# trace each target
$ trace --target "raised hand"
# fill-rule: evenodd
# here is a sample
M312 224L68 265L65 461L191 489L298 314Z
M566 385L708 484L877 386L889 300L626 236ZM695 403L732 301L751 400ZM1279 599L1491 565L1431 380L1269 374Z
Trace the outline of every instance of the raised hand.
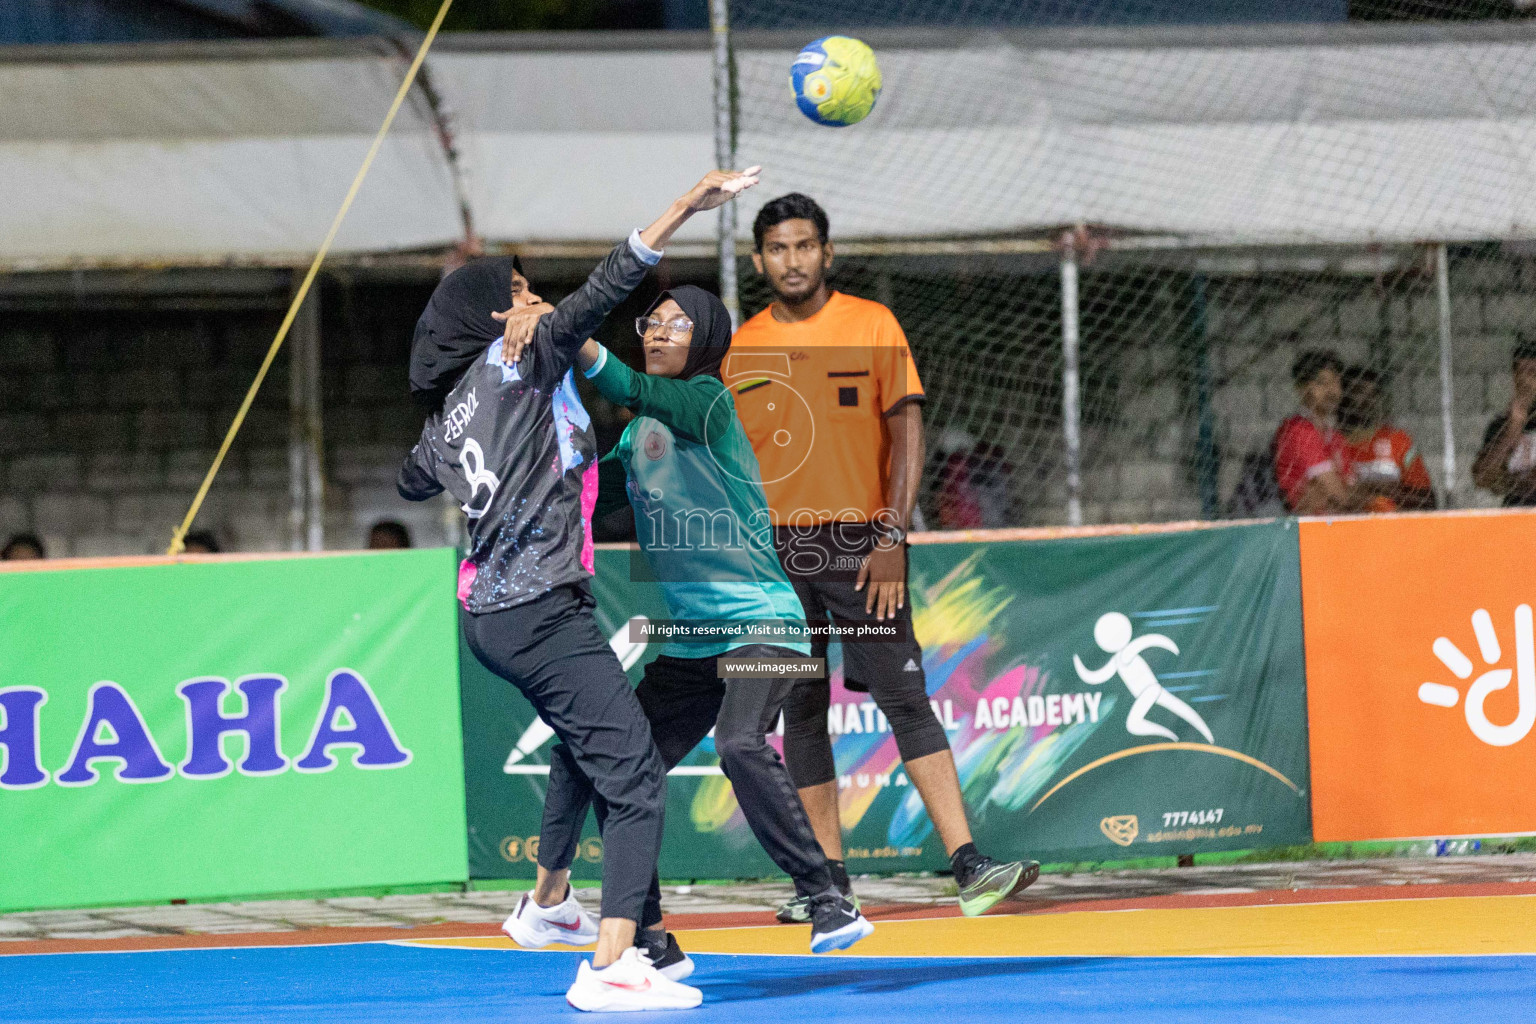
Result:
M1525 420L1528 416L1536 399L1536 382L1531 382L1518 374L1515 378L1510 408L1511 422L1519 422L1522 428Z
M760 182L759 175L762 169L760 165L751 167L743 171L711 171L689 192L685 199L691 212L699 212L717 208Z
M678 228L696 213L718 208L759 182L760 165L743 171L712 171L684 195L673 202L664 214L641 232L641 241L652 249L662 250Z

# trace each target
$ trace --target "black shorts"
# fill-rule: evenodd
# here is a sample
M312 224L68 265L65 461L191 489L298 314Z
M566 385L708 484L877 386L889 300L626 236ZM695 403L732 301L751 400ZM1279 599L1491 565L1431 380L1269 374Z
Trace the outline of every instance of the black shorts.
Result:
M868 523L827 524L813 529L776 527L775 544L780 560L812 626L829 621L841 627L878 622L872 612L866 611L869 589L855 590L858 567L874 548L876 537ZM845 688L857 692L872 692L889 687L926 692L926 681L922 666L922 651L913 634L911 604L908 599L886 624L894 626L898 635L888 642L853 638L841 644ZM813 638L811 657L826 658L828 641L823 633Z
M948 737L929 704L921 650L913 634L910 600L883 624L897 627L897 635L890 640L841 639L845 689L869 693L888 722L904 761L910 761L949 749ZM858 567L874 547L875 537L868 524L835 524L810 531L784 527L775 532L779 556L813 629L829 621L844 628L867 624L881 625L872 612L866 611L867 591L855 590ZM805 789L835 781L836 767L827 728L830 699L829 680L799 680L784 705L784 760L797 788ZM812 657L825 658L829 642L824 632L812 639Z

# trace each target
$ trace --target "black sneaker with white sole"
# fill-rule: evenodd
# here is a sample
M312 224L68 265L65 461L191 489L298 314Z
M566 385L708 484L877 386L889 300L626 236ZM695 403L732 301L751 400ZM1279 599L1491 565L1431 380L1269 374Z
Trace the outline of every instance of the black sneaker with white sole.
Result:
M813 953L822 953L848 948L870 934L875 928L861 913L855 901L835 889L810 898L809 907L812 930L810 948Z
M642 930L637 933L635 944L642 956L665 977L672 981L681 982L693 973L696 964L681 949L676 937L672 933L653 930Z
M788 924L802 924L811 921L811 905L813 897L809 896L797 896L781 906L776 913L776 919L779 923ZM861 903L858 896L849 890L842 890L844 895L851 901L855 909L861 909Z

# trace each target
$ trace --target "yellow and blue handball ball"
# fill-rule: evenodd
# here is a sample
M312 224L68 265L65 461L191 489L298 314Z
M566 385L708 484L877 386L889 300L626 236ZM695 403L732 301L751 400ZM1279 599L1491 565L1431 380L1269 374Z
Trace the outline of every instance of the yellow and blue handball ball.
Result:
M821 125L837 127L852 125L864 119L873 109L882 88L882 77L873 51L866 43L850 37L833 35L816 40L801 51L791 68L790 84L799 109L810 119Z

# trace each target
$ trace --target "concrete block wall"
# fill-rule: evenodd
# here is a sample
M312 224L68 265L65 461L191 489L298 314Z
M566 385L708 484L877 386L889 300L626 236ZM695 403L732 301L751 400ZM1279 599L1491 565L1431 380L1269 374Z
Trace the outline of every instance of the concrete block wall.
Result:
M164 549L198 487L276 329L279 312L84 313L63 309L7 315L0 322L0 538L24 531L41 535L51 557L155 553ZM331 287L322 292L326 547L364 547L370 524L384 518L405 522L420 547L454 541L461 514L445 515L446 499L417 504L400 500L394 489L395 470L420 431L420 418L408 399L405 360L412 325L429 287L338 293ZM271 551L290 547L288 366L286 355L278 356L193 528L212 530L226 550Z
M0 317L0 538L21 530L41 534L53 555L135 554L162 551L192 498L276 328L279 312L86 313L59 309ZM1300 347L1331 347L1353 361L1387 351L1395 419L1414 436L1443 491L1436 309L1429 281L1397 281L1383 301L1369 280L1276 283L1212 278L1206 307L1221 500L1232 494L1245 452L1265 450L1277 424L1296 407L1288 367ZM418 435L420 420L408 399L405 373L411 326L430 289L424 285L323 290L322 325L327 547L361 547L371 523L388 517L406 523L419 546L456 541L463 519L446 499L416 505L399 499L392 484L400 459ZM1084 336L1084 396L1094 406L1083 431L1083 512L1088 523L1180 520L1202 515L1191 462L1195 432L1187 347L1175 331L1177 318L1136 308L1119 318L1132 327L1108 346ZM1517 330L1536 335L1536 260L1454 260L1452 282L1458 504L1495 505L1494 497L1472 488L1469 469L1487 423L1509 400L1508 360ZM213 530L228 550L281 550L289 547L287 361L280 355L196 525ZM1057 422L1042 435L1032 392L1019 391L1017 416L995 409L986 439L1003 445L1015 463L1014 489L1020 525L1064 523L1066 497ZM929 438L941 436L944 415L961 415L970 402L939 400L945 372L937 365L930 377ZM1059 363L1033 348L1041 395L1057 395ZM920 366L928 356L920 330L910 330ZM1151 291L1136 291L1137 303L1160 301ZM954 358L952 345L932 358Z
M1429 279L1396 281L1384 301L1370 282L1362 282L1363 295L1339 300L1337 283L1287 301L1279 317L1235 288L1220 290L1231 306L1223 320L1233 336L1259 334L1258 344L1229 343L1213 332L1211 339L1219 383L1214 396L1218 441L1222 452L1221 493L1225 497L1236 484L1244 452L1266 450L1278 422L1297 407L1289 379L1289 363L1302 348L1332 348L1347 361L1367 363L1383 358L1389 369L1388 391L1394 421L1413 437L1443 498L1446 490L1439 362L1438 309ZM1453 360L1452 387L1456 470L1455 499L1459 508L1497 505L1496 497L1473 487L1470 470L1489 420L1507 407L1510 395L1509 361L1517 333L1536 330L1536 291L1527 290L1533 274L1526 261L1492 258L1453 260L1451 274ZM1303 318L1301 309L1326 310L1332 304L1334 314ZM1305 325L1294 335L1290 332L1297 321Z
M53 307L0 313L0 540L23 530L41 535L51 557L161 553L182 519L280 323L287 295L269 295L261 309L217 308L218 296L190 295L183 308L160 293L154 312L124 296L94 299L87 309L62 296ZM374 522L388 518L406 524L417 547L462 543L464 516L447 495L422 503L406 502L394 490L399 464L419 436L422 419L408 395L407 366L413 327L437 280L351 280L343 272L320 287L326 548L361 549ZM226 551L276 551L290 548L288 356L280 352L193 528L212 531ZM591 266L585 260L542 260L534 267L542 294L554 301L583 281ZM633 338L626 325L653 299L657 287L649 283L617 310L598 335L611 345ZM710 281L712 262L664 267L669 284ZM599 400L588 403L601 436L615 440L611 409Z
M1391 371L1388 389L1394 420L1412 435L1443 498L1445 492L1437 306L1431 278L1404 277L1389 283L1385 300L1371 279L1310 280L1292 285L1213 279L1208 286L1207 333L1210 349L1220 499L1225 502L1237 484L1245 453L1267 450L1277 425L1298 406L1288 375L1293 358L1303 348L1331 348L1347 361L1369 364L1383 356ZM1085 422L1083 441L1083 510L1085 523L1103 523L1200 518L1201 510L1193 468L1195 424L1188 351L1162 322L1148 317L1148 326L1096 366L1084 356L1084 395L1093 391L1091 376L1112 362L1111 414L1104 423ZM1489 420L1506 409L1510 397L1509 358L1518 331L1536 339L1536 261L1494 257L1452 260L1453 405L1457 507L1494 507L1498 498L1472 486L1471 467ZM1026 523L1059 524L1065 520L1065 490L1054 486L1032 489L1024 499Z

